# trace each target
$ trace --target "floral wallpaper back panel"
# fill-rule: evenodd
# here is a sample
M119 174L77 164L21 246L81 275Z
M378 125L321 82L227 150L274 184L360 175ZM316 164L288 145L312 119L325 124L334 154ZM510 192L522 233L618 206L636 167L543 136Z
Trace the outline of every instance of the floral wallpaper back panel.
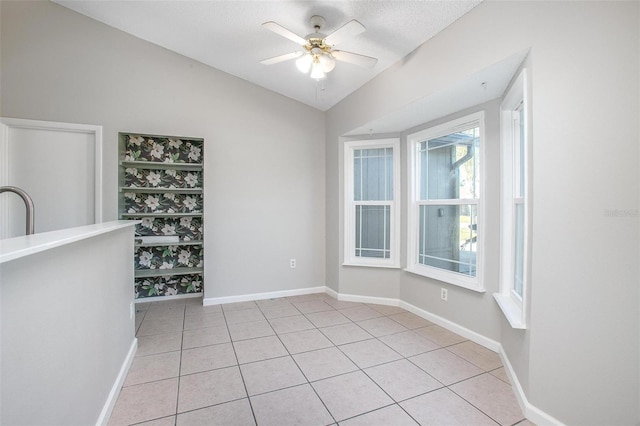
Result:
M125 186L139 188L159 188L180 189L185 188L189 189L202 188L202 171L190 171L170 169L162 170L154 170L129 167L125 169Z
M136 226L136 236L178 236L180 242L203 241L203 223L201 215L203 211L203 172L200 166L203 161L203 141L184 138L127 134L121 134L124 151L121 158L126 162L147 162L156 164L147 166L139 164L132 168L130 164L124 166L121 211L130 215L155 213L169 216L157 217L138 217L142 222ZM202 292L203 273L196 273L180 268L203 268L203 244L178 245L148 245L136 247L134 263L136 271L157 271L163 275L138 277L134 281L135 298L141 298ZM171 269L176 269L176 275L165 275ZM189 164L188 168L180 169L179 164ZM184 216L170 216L174 214Z
M124 193L124 199L125 211L130 214L141 213L202 213L203 203L201 194L180 194L172 193L156 194L134 193Z
M171 163L202 163L202 148L203 142L176 138L157 136L152 137L135 135L129 135L126 139L125 152L124 161L145 161Z
M187 245L183 246L171 245L165 246L159 245L157 246L141 246L136 249L135 262L135 269L141 270L144 269L171 269L180 267L201 268L203 265L203 250L202 245Z
M134 285L135 297L136 299L148 297L163 296L169 296L181 294L197 293L202 291L202 287L203 279L201 274L191 274L193 275L171 276L163 276L144 278L136 278Z
M203 240L203 230L202 219L198 217L171 217L167 218L143 217L140 224L136 225L135 233L139 236L154 236L158 235L173 236L177 235L180 241Z

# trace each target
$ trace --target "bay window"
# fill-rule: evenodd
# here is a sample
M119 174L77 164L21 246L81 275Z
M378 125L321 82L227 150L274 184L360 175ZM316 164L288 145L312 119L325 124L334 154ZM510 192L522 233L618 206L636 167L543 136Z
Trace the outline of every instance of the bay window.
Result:
M500 107L501 121L501 180L502 184L501 219L500 291L494 295L495 299L513 328L526 328L526 313L525 307L527 266L528 224L527 158L528 142L526 83L526 70L523 70L507 92Z
M408 227L408 271L478 291L483 291L482 280L482 221L483 125L483 113L479 112L408 136L410 170L409 174Z

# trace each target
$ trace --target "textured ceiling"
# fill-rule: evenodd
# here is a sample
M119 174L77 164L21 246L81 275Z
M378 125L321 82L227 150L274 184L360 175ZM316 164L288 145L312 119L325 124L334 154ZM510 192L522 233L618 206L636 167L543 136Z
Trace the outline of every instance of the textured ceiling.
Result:
M217 0L206 1L176 0L165 1L111 0L52 0L59 4L138 37L324 111L330 108L378 74L394 64L477 5L483 0L339 1L245 1ZM268 66L258 63L263 59L300 50L297 44L262 27L263 22L274 21L303 37L313 31L308 21L312 15L322 15L328 22L321 32L329 34L352 19L356 19L366 27L367 31L339 45L339 49L379 58L373 70L342 62L320 83L297 71L294 60Z

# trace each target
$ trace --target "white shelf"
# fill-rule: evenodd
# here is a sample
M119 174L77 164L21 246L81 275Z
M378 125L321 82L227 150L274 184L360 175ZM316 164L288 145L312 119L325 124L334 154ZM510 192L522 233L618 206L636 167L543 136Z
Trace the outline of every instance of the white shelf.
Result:
M150 217L164 218L179 217L202 217L204 213L200 212L194 213L131 213L121 214L120 216L124 219Z
M199 171L203 171L203 163L172 163L164 162L142 161L121 161L121 166L129 168L154 169L172 169L176 170Z
M182 275L203 274L203 268L193 268L179 267L181 268L157 269L139 269L134 271L135 278L146 278L162 276L177 276Z
M152 187L120 187L120 191L124 193L128 192L137 193L173 193L196 194L203 194L203 188L174 188Z
M139 244L135 244L135 248L141 247L145 247L168 246L194 246L203 245L203 240L190 240L189 241L169 242L145 243Z

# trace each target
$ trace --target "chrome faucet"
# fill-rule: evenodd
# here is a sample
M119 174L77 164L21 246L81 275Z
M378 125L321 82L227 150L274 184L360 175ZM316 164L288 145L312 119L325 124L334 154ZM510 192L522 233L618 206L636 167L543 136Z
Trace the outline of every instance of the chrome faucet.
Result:
M12 192L20 196L25 203L26 213L26 234L29 235L34 234L34 205L33 201L29 195L23 190L19 188L11 186L2 186L0 189L0 193L8 192Z

